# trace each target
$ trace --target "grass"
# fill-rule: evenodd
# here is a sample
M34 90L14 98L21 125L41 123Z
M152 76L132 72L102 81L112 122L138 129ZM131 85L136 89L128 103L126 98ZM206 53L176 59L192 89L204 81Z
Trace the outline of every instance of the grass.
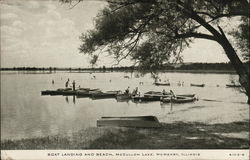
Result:
M69 137L61 136L61 135L38 138L25 139L19 140L9 140L1 141L1 148L4 149L245 149L249 148L249 138L224 136L226 132L227 134L234 133L249 133L249 121L244 121L240 122L235 122L227 124L215 124L211 125L200 123L189 123L179 122L168 124L162 124L163 127L156 129L130 128L90 128L78 132Z

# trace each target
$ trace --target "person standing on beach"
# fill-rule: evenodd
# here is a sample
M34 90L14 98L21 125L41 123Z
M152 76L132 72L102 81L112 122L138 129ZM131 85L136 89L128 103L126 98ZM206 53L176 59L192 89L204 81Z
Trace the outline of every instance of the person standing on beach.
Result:
M73 89L74 92L75 90L75 84L76 84L74 79L72 83L73 87L72 85Z
M68 79L65 84L65 87L68 88L69 83L69 79Z
M128 87L125 91L126 94L129 94L129 87L130 89L129 85Z

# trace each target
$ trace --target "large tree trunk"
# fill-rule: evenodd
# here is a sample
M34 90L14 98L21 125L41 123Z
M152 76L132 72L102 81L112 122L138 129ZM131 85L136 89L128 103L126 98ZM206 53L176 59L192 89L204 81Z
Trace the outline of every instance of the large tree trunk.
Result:
M245 90L245 92L248 98L248 104L250 104L250 92L249 88L250 84L249 85L250 74L249 70L244 66L242 62L239 58L234 49L224 34L222 34L218 41L221 46L222 46L225 51L226 54L234 68L239 76L239 81L242 86Z
M248 97L248 104L250 104L250 102L249 79L250 77L249 70L245 68L242 62L239 58L234 49L228 40L221 27L218 26L220 32L219 32L212 26L194 12L190 12L189 10L183 10L185 14L196 21L209 31L211 33L212 33L218 43L222 46L225 51L226 54L234 68L239 76L239 81L242 86L245 90L246 94Z

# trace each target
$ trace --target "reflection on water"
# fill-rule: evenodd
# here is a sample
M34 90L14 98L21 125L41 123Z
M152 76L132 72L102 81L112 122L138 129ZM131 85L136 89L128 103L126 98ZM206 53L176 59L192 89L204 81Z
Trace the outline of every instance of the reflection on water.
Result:
M249 107L246 103L247 97L235 89L225 87L225 84L229 83L232 78L237 79L237 75L221 74L164 73L158 74L159 78L163 81L168 79L171 84L170 86L157 86L153 85L154 80L150 74L146 74L141 77L139 73L132 74L123 72L101 73L73 73L59 72L47 74L13 74L16 72L1 72L1 140L6 139L17 139L44 136L58 134L68 134L90 127L96 126L96 120L103 116L128 116L155 115L161 122L172 123L176 121L214 123L227 123L249 119ZM130 100L121 101L114 99L93 100L89 98L78 98L74 96L41 96L41 90L51 89L64 88L66 80L70 79L70 86L75 79L77 86L89 88L99 88L104 91L113 90L125 90L129 85L131 89L138 87L140 92L143 93L151 90L155 91L172 90L177 94L185 94L194 93L199 97L199 101L193 103L179 104L161 104L159 101L146 103L135 103ZM191 87L189 83L206 84L204 88L196 87ZM184 86L177 85L179 81L184 82ZM130 78L123 78L127 76Z

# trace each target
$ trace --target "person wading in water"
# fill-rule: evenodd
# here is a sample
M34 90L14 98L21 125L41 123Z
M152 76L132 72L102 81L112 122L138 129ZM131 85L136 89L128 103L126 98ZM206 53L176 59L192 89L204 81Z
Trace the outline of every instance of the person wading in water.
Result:
M75 90L75 84L76 84L74 79L72 83L73 87L72 85L73 89L74 92Z

